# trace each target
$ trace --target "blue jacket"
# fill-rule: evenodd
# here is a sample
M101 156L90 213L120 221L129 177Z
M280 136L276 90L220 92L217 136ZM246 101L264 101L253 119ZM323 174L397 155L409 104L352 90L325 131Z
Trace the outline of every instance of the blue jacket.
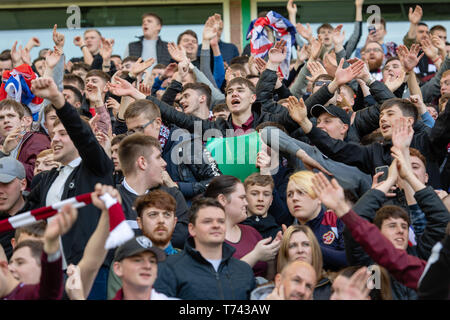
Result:
M323 207L322 209L317 217L311 220L306 223L312 230L316 236L322 251L324 267L325 270L331 269L336 271L348 265L345 251L343 234L344 225L342 221L338 219L335 213L331 211L325 211Z
M248 300L251 292L256 286L252 268L246 263L232 257L235 249L229 245L223 242L222 251L222 258L217 273L211 263L206 260L195 248L194 240L191 236L186 242L183 251L175 255L171 255L163 262L158 265L158 275L154 285L155 290L168 296L175 297L185 300Z

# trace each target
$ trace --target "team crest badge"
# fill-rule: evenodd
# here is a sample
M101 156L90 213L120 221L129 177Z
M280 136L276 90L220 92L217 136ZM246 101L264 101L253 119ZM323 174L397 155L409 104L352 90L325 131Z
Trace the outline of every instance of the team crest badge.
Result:
M323 243L324 243L328 245L332 243L333 242L335 238L335 234L331 231L329 231L322 235Z

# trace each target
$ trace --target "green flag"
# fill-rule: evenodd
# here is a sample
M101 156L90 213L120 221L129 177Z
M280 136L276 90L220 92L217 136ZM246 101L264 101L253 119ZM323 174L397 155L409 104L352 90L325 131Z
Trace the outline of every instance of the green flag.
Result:
M255 172L259 172L259 168L256 167L256 157L261 148L261 141L258 133L255 131L249 134L234 137L222 138L213 138L207 141L206 147L211 153L212 157L216 160L219 168L224 175L232 175L238 178L243 182L249 175Z

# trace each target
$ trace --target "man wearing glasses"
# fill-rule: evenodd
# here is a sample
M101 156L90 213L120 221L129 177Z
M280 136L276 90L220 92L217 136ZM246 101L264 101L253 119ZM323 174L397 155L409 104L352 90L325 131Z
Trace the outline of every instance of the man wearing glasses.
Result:
M383 47L377 42L368 42L361 51L362 55L362 60L368 64L369 70L372 77L376 80L381 81L382 77L382 72L381 68L384 62L384 54Z

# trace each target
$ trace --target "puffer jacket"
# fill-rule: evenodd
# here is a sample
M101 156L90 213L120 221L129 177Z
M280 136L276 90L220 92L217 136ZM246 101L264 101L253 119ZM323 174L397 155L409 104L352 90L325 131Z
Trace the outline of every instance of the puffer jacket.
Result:
M163 262L158 265L158 274L154 286L155 290L170 297L176 297L185 300L248 300L252 291L256 285L252 268L246 263L232 257L235 249L224 242L222 246L222 258L217 273L211 263L206 260L195 248L194 239L190 237L186 242L183 251L175 255L171 255Z

